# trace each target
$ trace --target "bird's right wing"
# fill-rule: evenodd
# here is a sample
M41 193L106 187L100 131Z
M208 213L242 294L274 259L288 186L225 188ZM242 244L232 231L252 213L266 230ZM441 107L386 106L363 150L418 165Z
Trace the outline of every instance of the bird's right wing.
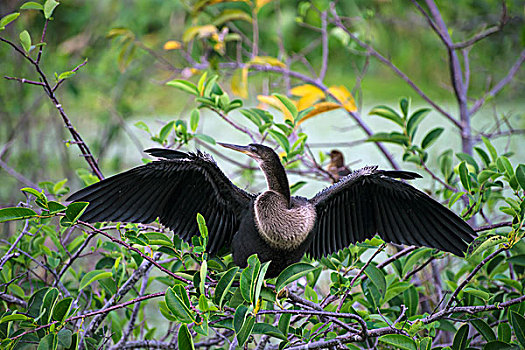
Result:
M224 245L230 242L239 225L244 211L251 203L253 195L242 190L231 183L209 155L201 153L191 154L164 149L151 149L146 151L154 156L163 158L103 180L71 195L68 200L77 202L82 201L90 203L80 219L88 222L111 221L123 221L141 223L150 223L158 217L161 223L171 229L184 240L191 241L191 237L199 234L196 218L198 212L206 219L209 235L207 250L211 253L215 253Z
M373 237L377 232L383 240L400 244L427 246L462 255L476 234L468 224L451 211L424 193L409 185L393 178L412 179L420 176L414 173L403 171L386 171L378 170L374 167L366 167L355 172L317 194L310 201L317 209L317 228L308 252L315 258L331 254L352 244Z

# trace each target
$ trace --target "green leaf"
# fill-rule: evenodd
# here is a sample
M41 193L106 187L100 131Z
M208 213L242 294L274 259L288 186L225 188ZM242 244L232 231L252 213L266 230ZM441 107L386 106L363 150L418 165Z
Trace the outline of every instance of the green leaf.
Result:
M464 324L456 333L454 337L452 348L454 350L463 350L466 348L468 340L468 336L469 326L468 324Z
M51 311L59 294L58 290L55 288L51 288L45 293L40 310L41 320L44 324L48 322L50 318L51 314Z
M477 173L479 172L479 168L477 163L473 157L468 154L462 152L458 152L456 155L458 159L464 161L470 165L475 169L475 173Z
M410 137L413 138L418 126L424 118L425 117L427 116L431 109L425 108L418 110L412 114L408 120L407 125L407 132Z
M30 51L32 43L30 35L28 31L26 29L19 34L20 41L25 52L27 53Z
M203 294L205 293L205 285L208 268L207 261L205 260L203 260L201 264L201 267L199 272L200 276L200 280L199 289L200 293Z
M61 329L57 334L57 336L58 344L65 348L65 349L69 349L71 346L73 342L73 334L71 330L67 329Z
M505 342L510 342L511 338L511 328L509 324L507 323L500 323L498 326L498 340Z
M26 188L22 188L21 191L27 193L31 194L37 198L38 199L42 199L42 201L45 197L45 195L37 190L33 188L29 187L24 187Z
M379 132L371 136L366 140L369 142L387 142L402 145L408 145L408 137L405 135L397 132L393 132L389 133Z
M490 170L483 170L478 174L477 179L480 184L482 184L491 178L494 179L493 175L494 176L498 177L502 175L500 173Z
M419 248L408 256L406 260L404 266L403 264L402 274L404 277L407 273L411 272L414 266L418 261L430 256L430 254L432 250L432 248Z
M316 269L316 267L306 263L299 262L291 265L284 269L278 276L276 281L275 286L276 291L279 291L291 282L295 281Z
M159 138L162 142L166 141L167 138L170 132L174 130L174 126L175 122L173 120L162 127L159 133Z
M205 71L201 76L197 84L197 89L199 92L202 97L203 95L204 89L206 81L207 76L207 72Z
M73 203L69 204L65 212L67 219L68 219L73 223L77 221L85 210L89 203L85 202L75 202Z
M283 334L280 329L272 325L265 323L256 323L253 328L252 334L261 334L271 336L279 339L286 340L287 340L287 336Z
M65 210L66 210L66 206L62 205L62 204L55 201L50 201L48 202L49 214L53 214L61 212Z
M372 109L369 113L369 115L375 115L392 121L402 127L404 127L404 124L403 119L396 111L389 107L387 106L381 105Z
M476 238L470 245L467 253L469 257L479 254L483 252L487 249L493 246L501 243L508 242L508 240L506 237L496 234L486 234L488 235L483 235Z
M291 195L295 194L297 191L305 185L308 183L304 181L299 181L290 186L290 191Z
M286 136L283 134L277 131L273 130L269 130L268 132L271 137L277 142L286 153L290 153L290 147L289 142Z
M58 76L58 80L67 79L76 74L76 72L71 71L67 71L62 73Z
M55 333L51 333L49 334L48 334L44 337L42 339L39 343L37 349L38 350L55 350L57 347L57 336Z
M474 149L482 159L485 166L488 167L489 167L490 163L490 159L486 152L483 149L479 147L474 147Z
M17 207L11 207L7 208L4 208L0 209L0 223L8 221L19 220L25 219L37 216L36 212L31 209L27 208Z
M409 102L410 101L406 98L402 98L400 101L400 108L402 112L405 117L408 116Z
M248 315L245 320L245 321L236 336L238 341L238 346L243 347L248 338L251 334L255 324L255 319L252 315Z
M43 12L44 8L41 4L35 2L31 2L31 1L23 4L20 8L20 9L27 10L29 9L42 10Z
M215 16L213 21L212 24L216 26L219 26L229 21L240 20L250 23L252 22L251 16L245 12L241 10L231 9L227 9L222 12L216 16Z
M525 165L523 164L519 164L516 169L516 178L518 183L523 190L525 190Z
M240 305L239 305L235 311L233 321L233 327L236 333L240 332L241 329L244 324L248 311L248 307L242 304Z
M259 274L261 267L261 265L255 253L248 258L248 265L241 274L240 285L241 295L247 302L254 303L255 301L253 298L257 281L257 277Z
M200 114L199 110L195 108L191 111L190 122L190 127L193 133L194 132L197 130L200 116Z
M279 317L278 327L281 332L286 335L289 333L289 326L292 314L281 314L280 319Z
M265 275L270 263L271 262L266 262L264 263L263 263L258 274L257 279L254 290L252 294L252 300L254 304L254 305L258 302L260 294L263 284Z
M14 13L12 13L5 16L0 19L0 30L4 30L6 26L17 18L20 14L21 13L16 12Z
M149 128L143 121L139 121L134 124L134 126L145 131L149 134L151 134L151 132Z
M378 338L379 341L387 344L396 347L396 349L411 350L417 350L417 347L415 342L411 338L404 335L396 334L388 334L390 335L385 335Z
M386 282L384 274L382 271L373 265L369 265L365 270L365 273L372 282L377 288L383 298L385 296L386 288Z
M29 319L31 318L22 314L12 314L2 317L0 320L0 324L13 321L24 321Z
M172 247L173 245L173 241L166 235L162 233L158 232L148 232L143 234L146 236L149 245L159 245L163 246Z
M72 297L68 297L63 299L58 302L57 303L53 309L52 316L53 320L61 322L64 321L67 317L70 311L73 300L73 298Z
M293 118L295 120L298 114L298 111L296 107L291 100L287 97L281 94L274 93L273 96L274 96L281 101L287 110L289 111Z
M178 342L178 349L181 350L195 350L193 339L188 329L186 324L182 324L180 325L177 338Z
M178 79L174 79L174 80L167 82L166 85L174 87L182 91L192 94L196 96L199 96L199 92L197 86L194 84L190 82L183 80Z
M221 90L219 86L216 82L218 80L219 76L217 75L213 75L207 80L203 91L202 94L203 97L210 97L211 95L214 91L216 86L218 87L218 90ZM222 91L216 91L221 93L217 93L217 95L221 95Z
M52 15L54 10L59 4L57 1L53 0L46 0L45 4L44 5L44 15L46 19L49 19Z
M467 293L480 298L481 299L485 301L487 301L490 299L491 295L488 293L484 291L477 289L469 287L468 287L464 289L464 293Z
M474 319L470 321L471 323L477 331L481 334L484 339L488 342L496 340L496 336L491 328L484 320L480 319Z
M523 348L524 346L525 348L525 317L521 315L516 312L511 310L510 312L510 316L511 322L513 328L517 339Z
M513 169L511 164L507 157L503 156L501 156L497 158L496 163L499 171L506 174L507 178L511 178L514 174L514 169Z
M419 350L431 350L432 340L432 338L430 337L426 337L422 339L419 345Z
M491 144L489 139L483 136L481 137L483 142L487 148L490 154L493 161L495 162L498 157L497 152L493 145Z
M209 237L208 236L208 230L205 219L204 218L199 212L196 217L197 222L200 235L205 238Z
M471 186L470 178L468 174L468 170L465 161L462 161L459 165L458 169L459 171L460 179L463 186L468 192L470 192Z
M214 299L215 302L221 309L225 298L228 293L230 288L234 281L235 276L239 269L239 267L233 267L224 274L219 281L215 290Z
M412 284L410 288L404 291L403 296L405 305L407 308L407 315L409 316L413 316L417 314L417 312L419 304L419 295L416 289Z
M168 308L179 321L187 324L193 322L194 318L193 313L190 308L190 304L187 296L183 286L179 285L173 287L166 290L165 299L166 304Z
M510 344L502 341L496 340L497 341L492 341L485 344L482 349L485 350L517 350L515 345Z
M213 145L216 145L216 143L215 139L210 136L202 134L194 134L195 137L205 142L209 143Z
M111 278L112 276L112 272L103 270L92 270L87 273L81 280L79 286L79 290L81 290L90 285L94 281L106 278Z
M421 145L422 148L425 149L432 145L442 133L444 130L444 128L439 127L430 131L424 138Z

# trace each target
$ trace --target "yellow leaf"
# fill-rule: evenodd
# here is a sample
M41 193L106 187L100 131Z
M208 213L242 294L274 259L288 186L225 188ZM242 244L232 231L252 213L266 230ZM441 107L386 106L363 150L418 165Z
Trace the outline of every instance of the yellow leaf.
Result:
M180 42L172 40L170 40L165 43L163 47L164 50L171 50L180 49L182 46Z
M256 0L256 11L259 11L261 7L262 8L265 5L272 1L273 0Z
M285 64L276 58L268 56L256 56L252 58L252 60L248 64L265 65L275 66L278 67L285 68L286 66Z
M188 42L197 36L199 37L197 38L203 38L212 36L214 34L218 33L218 31L216 27L212 25L205 25L201 26L197 26L191 27L186 30L183 35L183 40L184 42Z
M335 97L337 101L341 103L341 104L347 111L351 112L355 112L357 109L355 102L353 97L346 87L342 85L338 86L331 86L328 90L329 93Z
M293 95L302 97L303 96L307 95L312 94L318 95L322 97L324 96L324 92L319 88L313 85L307 84L303 84L305 85L300 85L290 89L290 93Z
M281 111L283 113L285 120L289 120L293 122L294 120L292 115L288 109L285 106L278 98L274 96L258 95L257 98L260 102L268 105L276 109Z
M248 67L245 67L245 68L237 70L232 77L231 82L231 88L233 93L243 98L247 98L248 96Z
M300 98L297 104L297 107L299 111L305 110L306 109L312 106L317 102L322 99L323 99L324 95L309 94Z
M322 113L341 108L343 107L339 104L334 102L321 102L314 105L314 109L310 111L310 112L299 121L297 125L301 124L302 122L315 116Z
M312 106L317 101L325 98L325 95L323 91L317 87L313 85L307 84L297 86L291 89L290 92L293 95L302 97L298 100L297 106L298 110L303 110L308 108Z

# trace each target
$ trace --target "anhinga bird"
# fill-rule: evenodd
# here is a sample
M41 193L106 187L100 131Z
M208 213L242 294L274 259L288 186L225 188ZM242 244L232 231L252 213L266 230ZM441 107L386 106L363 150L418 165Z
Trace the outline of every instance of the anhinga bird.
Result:
M351 170L345 165L344 161L344 157L342 153L338 150L333 149L328 155L330 156L330 161L326 169L330 174L332 178L334 183L338 182L341 178L350 174Z
M287 176L278 156L271 148L258 144L244 146L220 144L225 147L244 153L255 159L266 177L268 189L260 194L251 194L235 186L224 174L209 155L199 152L193 154L167 149L150 149L145 151L159 159L96 183L73 194L68 200L91 202L80 219L88 222L107 221L121 221L148 223L158 218L163 225L171 229L184 240L191 241L191 237L199 233L195 217L199 212L205 217L209 231L208 252L215 255L224 246L230 247L235 264L245 268L249 256L256 253L262 262L271 261L266 277L276 277L285 267L300 260L305 252L315 259L336 252L352 244L372 237L377 233L387 242L432 247L461 256L475 235L471 227L459 217L424 193L394 178L410 180L421 176L407 171L383 171L374 166L359 169L309 199L291 195Z

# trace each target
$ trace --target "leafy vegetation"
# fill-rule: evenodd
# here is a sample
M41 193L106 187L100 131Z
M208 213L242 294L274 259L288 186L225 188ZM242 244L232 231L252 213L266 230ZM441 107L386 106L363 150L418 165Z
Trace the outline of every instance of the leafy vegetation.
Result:
M525 229L525 163L500 140L523 143L519 117L500 110L522 93L518 87L525 55L521 38L523 18L519 1L442 4L438 8L434 2L344 2L212 1L180 2L146 1L137 3L138 17L118 1L86 3L47 1L26 2L0 16L0 53L6 80L0 89L5 106L2 116L0 163L2 170L0 225L0 347L8 349L53 349L210 348L326 348L333 347L394 349L516 349L525 346ZM391 168L415 167L430 180L424 188L471 223L480 234L464 259L428 248L391 246L376 237L316 261L306 259L285 269L276 279L265 279L268 265L251 256L245 269L236 267L228 253L210 257L205 250L209 234L204 216L197 215L199 233L188 244L158 224L106 223L89 224L78 219L88 203L67 204L68 183L88 185L104 177L101 169L119 169L123 158L106 156L110 148L123 140L116 136L124 130L141 151L141 138L159 147L206 149L241 172L240 182L256 183L254 165L230 158L215 149L215 139L227 139L235 132L246 141L262 142L277 149L288 172L302 175L308 181L330 182L325 153L333 147L366 147ZM336 143L330 134L318 154L309 140L321 132L307 127L342 115L356 124L361 141ZM168 113L170 118L160 124L146 118L131 121L131 116L158 104L157 114ZM395 82L375 108L365 108L371 90ZM122 14L118 22L93 16L99 12ZM205 129L206 122L220 120L225 131ZM70 30L68 40L58 31L61 26ZM292 184L292 191L299 191L307 181ZM77 147L83 159L70 161ZM37 134L39 147L26 146ZM355 69L348 73L350 58ZM55 138L50 130L59 125Z

